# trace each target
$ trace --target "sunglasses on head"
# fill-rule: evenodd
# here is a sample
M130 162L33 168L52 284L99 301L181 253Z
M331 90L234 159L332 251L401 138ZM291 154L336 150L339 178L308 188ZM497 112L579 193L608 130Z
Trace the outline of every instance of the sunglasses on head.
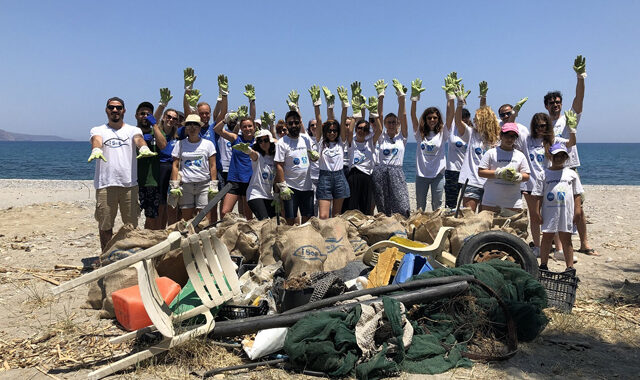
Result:
M294 120L287 122L288 127L289 126L293 126L301 124L300 123L300 121L298 120Z
M109 105L106 107L110 110L117 110L119 111L123 109L124 107L121 105Z

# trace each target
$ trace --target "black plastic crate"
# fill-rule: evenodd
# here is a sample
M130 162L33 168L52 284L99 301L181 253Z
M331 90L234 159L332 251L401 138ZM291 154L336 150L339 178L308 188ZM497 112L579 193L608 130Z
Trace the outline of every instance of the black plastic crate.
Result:
M223 305L216 316L216 320L231 320L240 319L264 315L266 315L269 309L268 303L266 300L262 300L258 306L244 306L227 304Z
M240 268L244 260L244 257L242 256L232 256L234 255L230 256L230 257L235 264L237 265L237 269L241 269Z
M554 272L547 270L539 269L539 281L545 288L547 292L548 302L548 307L554 307L564 312L570 313L575 303L576 294L579 280L575 273L565 272Z

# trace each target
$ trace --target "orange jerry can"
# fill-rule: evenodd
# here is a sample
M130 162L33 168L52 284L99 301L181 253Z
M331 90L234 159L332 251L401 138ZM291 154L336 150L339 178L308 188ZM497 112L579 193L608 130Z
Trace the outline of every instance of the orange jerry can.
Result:
M134 331L151 325L152 323L144 307L138 284L134 286L118 290L112 293L112 297L116 318L121 325L128 331ZM181 290L180 285L167 277L158 277L156 283L160 293L167 305L171 303Z

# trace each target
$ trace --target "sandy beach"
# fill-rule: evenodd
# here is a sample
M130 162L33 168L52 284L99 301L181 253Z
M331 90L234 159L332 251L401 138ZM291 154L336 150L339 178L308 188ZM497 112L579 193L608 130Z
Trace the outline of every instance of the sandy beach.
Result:
M586 198L584 208L589 220L589 241L602 255L595 257L577 253L576 269L580 279L576 307L571 315L549 312L552 322L536 341L520 345L520 353L506 362L476 365L472 370L456 370L434 377L405 375L406 378L478 378L513 377L529 379L554 376L600 378L630 378L636 376L640 354L640 264L637 245L640 240L639 218L640 202L640 186L585 186ZM69 343L74 334L95 333L98 340L106 341L106 336L121 334L112 321L98 319L96 311L80 308L86 297L86 287L81 287L54 298L48 289L56 282L63 282L75 276L73 271L54 271L54 265L82 266L81 258L96 256L99 250L97 224L93 218L95 192L91 181L10 180L0 180L0 336L0 378L49 378L43 373L55 367L46 362L25 368L3 357L17 342L54 331L52 340L65 338ZM175 364L156 367L143 366L132 376L155 377L190 378L189 369ZM71 370L52 372L58 378L84 378L92 365L79 364ZM251 372L259 378L285 378L288 374L278 370ZM551 270L561 270L565 264L550 261ZM410 184L409 192L415 208L415 188ZM578 247L579 239L574 236L574 246ZM118 217L116 229L121 225Z

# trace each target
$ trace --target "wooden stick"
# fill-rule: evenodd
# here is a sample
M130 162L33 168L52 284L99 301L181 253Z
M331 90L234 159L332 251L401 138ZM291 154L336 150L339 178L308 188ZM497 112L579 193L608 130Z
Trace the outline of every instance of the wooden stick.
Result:
M60 285L60 282L50 278L36 274L37 273L28 273L35 277L43 280L56 286Z
M35 367L35 368L42 373L47 376L53 379L59 380L61 379L53 375L48 373L42 369L38 366Z
M78 266L62 264L56 264L54 267L54 269L59 269L64 270L68 269L77 270L82 270L86 267L82 266Z

